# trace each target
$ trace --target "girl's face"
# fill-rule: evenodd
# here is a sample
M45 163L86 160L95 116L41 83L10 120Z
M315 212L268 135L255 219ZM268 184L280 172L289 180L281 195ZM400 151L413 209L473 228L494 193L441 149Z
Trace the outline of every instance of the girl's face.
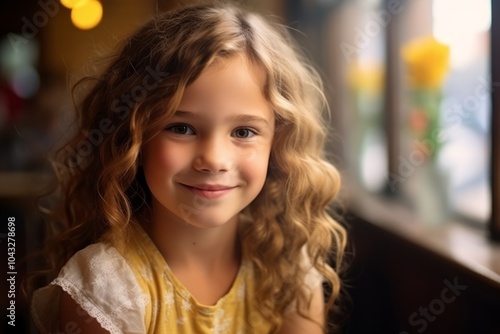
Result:
M211 65L186 89L176 114L165 125L164 130L143 147L143 164L146 180L153 197L153 215L160 218L162 223L179 221L188 223L198 227L216 227L236 219L238 214L254 200L263 187L266 177L274 131L274 114L262 93L265 80L265 74L243 56L236 56Z

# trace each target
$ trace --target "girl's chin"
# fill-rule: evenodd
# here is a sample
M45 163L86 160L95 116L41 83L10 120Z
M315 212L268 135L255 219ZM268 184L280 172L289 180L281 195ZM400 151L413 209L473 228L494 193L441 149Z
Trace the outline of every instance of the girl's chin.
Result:
M191 217L191 219L185 219L184 221L188 224L194 227L202 229L206 229L217 228L231 224L235 223L237 221L237 217L229 218L224 218L202 219L198 219Z

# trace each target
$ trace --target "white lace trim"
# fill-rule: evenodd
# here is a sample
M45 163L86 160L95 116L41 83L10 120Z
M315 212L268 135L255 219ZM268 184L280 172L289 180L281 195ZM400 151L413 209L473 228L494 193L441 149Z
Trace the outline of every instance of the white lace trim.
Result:
M110 318L97 307L87 298L86 298L82 292L81 294L75 286L65 279L58 276L51 284L60 286L65 292L69 294L78 305L92 317L96 319L100 323L101 327L107 330L112 334L121 334L123 333L113 322Z
M145 323L145 310L151 299L148 293L142 290L136 279L134 274L126 260L118 253L116 249L108 245L100 243L88 246L74 255L61 270L57 278L48 286L36 291L33 300L32 308L35 322L39 328L49 332L57 331L59 325L58 318L59 302L62 291L68 293L78 305L92 317L96 319L101 327L113 334L118 333L138 334L146 332Z

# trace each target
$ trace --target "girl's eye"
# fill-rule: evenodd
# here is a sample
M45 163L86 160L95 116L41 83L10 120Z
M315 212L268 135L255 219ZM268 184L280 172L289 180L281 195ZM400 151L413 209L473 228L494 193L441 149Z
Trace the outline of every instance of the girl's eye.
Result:
M189 126L184 124L175 124L177 125L173 125L166 128L167 131L172 132L175 134L182 135L193 135L194 133L193 129Z
M256 132L253 130L249 128L238 128L240 129L236 129L233 133L234 136L238 138L244 138L242 139L249 138L250 138L256 135Z

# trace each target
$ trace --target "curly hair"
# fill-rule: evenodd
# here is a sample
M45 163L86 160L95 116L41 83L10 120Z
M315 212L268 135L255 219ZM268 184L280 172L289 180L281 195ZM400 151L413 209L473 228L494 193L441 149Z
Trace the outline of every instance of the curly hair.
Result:
M79 131L57 154L56 170L59 178L59 206L50 214L56 223L53 235L46 248L50 265L49 273L55 275L73 254L90 244L100 241L109 242L122 250L129 237L131 222L141 222L149 209L151 198L139 160L142 146L162 130L162 126L175 112L186 87L196 79L205 68L217 60L243 54L261 68L267 76L263 94L274 110L276 127L265 185L255 200L242 212L241 237L244 252L254 264L258 300L262 302L261 313L278 330L288 306L294 304L301 315L305 316L310 294L303 289L307 271L301 259L306 258L331 286L332 293L327 301L327 309L333 305L341 287L338 269L341 263L346 242L345 229L327 212L340 187L340 174L326 159L322 150L327 132L321 115L328 110L320 77L294 44L285 27L269 23L260 16L227 4L188 6L157 16L125 41L119 52L113 56L103 74L83 79L74 87L81 87L90 82L91 88L77 106Z

